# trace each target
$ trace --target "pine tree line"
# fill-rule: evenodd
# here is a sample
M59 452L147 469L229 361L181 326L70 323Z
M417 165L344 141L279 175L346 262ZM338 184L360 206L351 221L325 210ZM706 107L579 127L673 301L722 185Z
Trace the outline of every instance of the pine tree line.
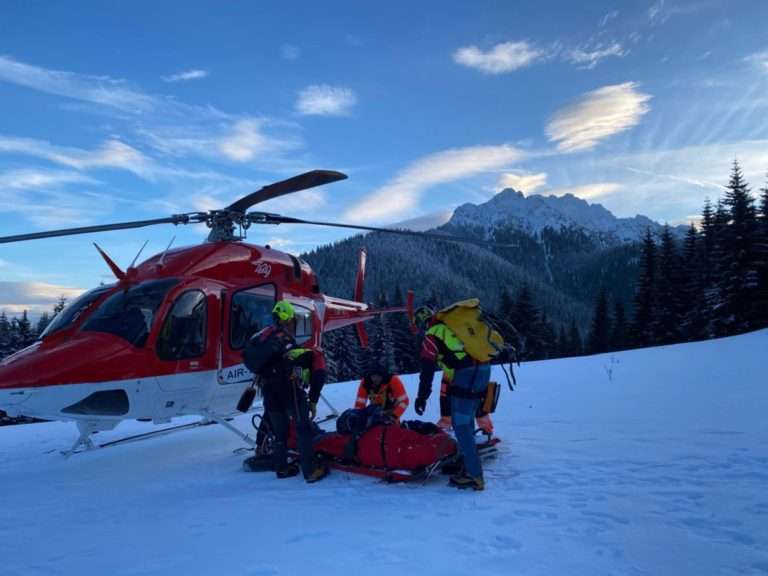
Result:
M658 243L648 230L643 241L639 275L634 306L634 316L630 332L630 346L637 347L698 340L742 333L768 326L768 185L762 189L758 207L738 164L734 162L730 179L723 197L718 199L714 208L709 200L705 201L700 228L691 225L681 246L666 226Z

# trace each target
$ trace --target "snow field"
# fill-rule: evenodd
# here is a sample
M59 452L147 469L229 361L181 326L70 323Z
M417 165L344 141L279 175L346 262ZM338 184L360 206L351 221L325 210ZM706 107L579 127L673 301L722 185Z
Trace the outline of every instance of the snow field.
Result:
M647 575L768 574L768 381L763 370L768 330L709 342L525 364L517 372L519 386L513 394L504 389L494 422L503 441L498 458L486 464L487 491L480 493L454 491L438 476L424 485L387 485L370 478L335 471L323 482L309 486L298 478L278 480L271 474L242 472L238 438L217 425L63 459L56 451L68 448L76 436L73 424L54 423L0 428L0 561L4 575L95 574L135 575L204 574L250 575L337 574L413 574ZM340 409L353 405L356 383L328 385L325 395ZM127 421L113 431L98 435L101 442L152 427ZM438 409L436 385L426 415L436 420ZM413 401L418 378L406 377ZM242 430L250 427L248 415L234 421ZM504 383L500 369L493 376Z

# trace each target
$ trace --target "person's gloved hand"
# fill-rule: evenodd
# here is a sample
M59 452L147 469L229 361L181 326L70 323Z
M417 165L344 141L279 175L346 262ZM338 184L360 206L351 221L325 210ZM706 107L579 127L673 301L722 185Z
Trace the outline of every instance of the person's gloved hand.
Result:
M423 415L424 412L426 408L426 404L427 400L423 398L417 398L415 402L415 412L419 415Z
M312 421L316 418L317 414L317 403L310 403L309 408L309 412L310 420L313 420Z

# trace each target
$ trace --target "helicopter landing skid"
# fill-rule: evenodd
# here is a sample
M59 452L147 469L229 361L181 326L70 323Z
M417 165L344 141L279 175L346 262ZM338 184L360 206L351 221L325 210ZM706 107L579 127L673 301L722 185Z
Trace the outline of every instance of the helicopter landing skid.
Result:
M213 424L214 422L207 419L170 427L129 436L100 444L96 444L91 440L91 435L98 430L91 430L85 429L78 424L80 431L80 435L71 449L66 451L59 451L63 456L67 457L92 450L96 450L130 443L161 436L184 430L195 428L202 426Z

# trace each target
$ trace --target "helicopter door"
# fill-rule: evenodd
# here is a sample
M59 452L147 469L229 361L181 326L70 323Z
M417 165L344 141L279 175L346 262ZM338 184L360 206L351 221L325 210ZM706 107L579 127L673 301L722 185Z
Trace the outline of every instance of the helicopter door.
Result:
M252 383L253 376L245 367L242 360L242 351L252 335L272 323L272 310L276 301L276 286L270 283L239 290L231 295L229 310L228 345L222 346L226 352L219 380L221 385Z
M201 290L193 289L181 293L176 299L164 320L155 345L155 353L162 364L174 368L172 373L156 377L160 388L164 392L186 391L184 394L163 400L171 411L179 411L178 402L186 403L197 391L206 389L215 377L215 345L209 345L209 333L218 333L218 308L214 297L207 297Z

